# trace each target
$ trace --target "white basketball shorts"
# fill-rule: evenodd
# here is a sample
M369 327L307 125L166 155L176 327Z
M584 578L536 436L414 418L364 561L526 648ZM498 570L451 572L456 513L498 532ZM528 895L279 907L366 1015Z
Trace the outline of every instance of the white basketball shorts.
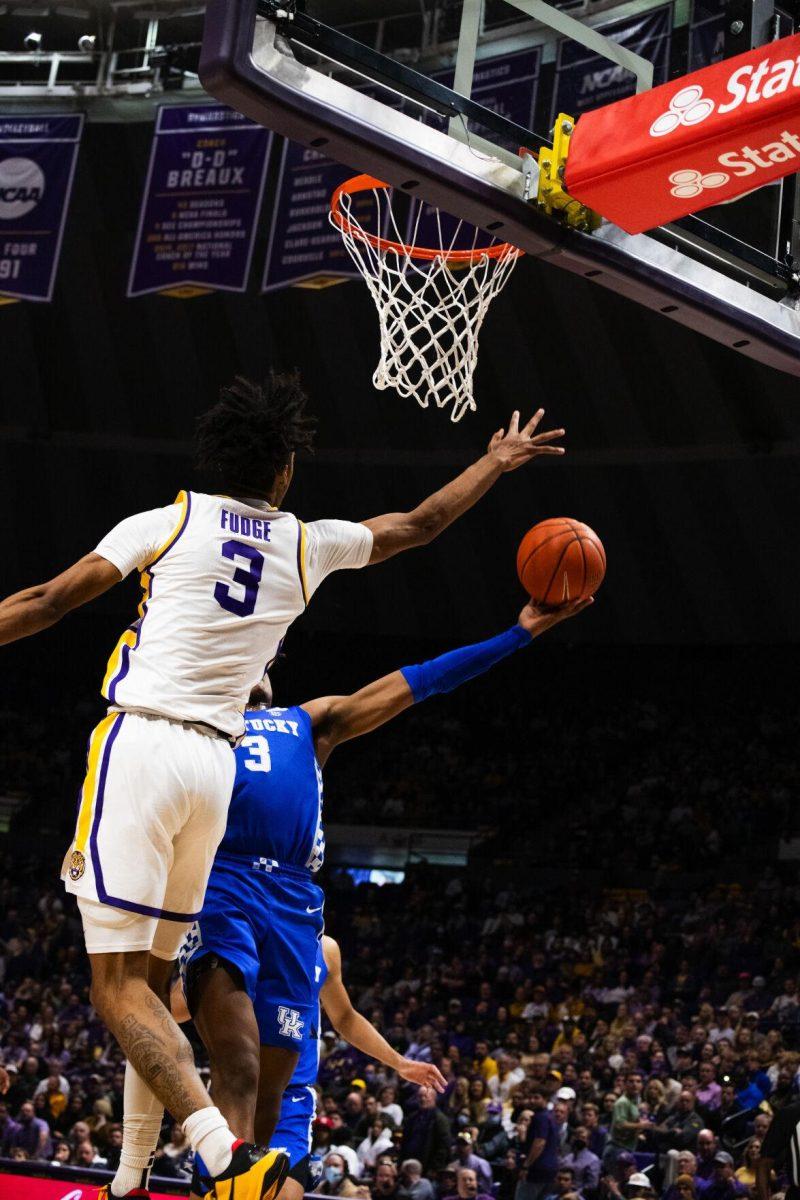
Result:
M133 712L110 712L94 729L89 744L87 771L81 794L75 837L61 868L65 887L79 899L89 953L152 949L159 922L175 923L156 942L179 945L182 931L199 916L214 855L224 832L235 772L235 755L228 741L177 722ZM162 947L161 957L174 957Z

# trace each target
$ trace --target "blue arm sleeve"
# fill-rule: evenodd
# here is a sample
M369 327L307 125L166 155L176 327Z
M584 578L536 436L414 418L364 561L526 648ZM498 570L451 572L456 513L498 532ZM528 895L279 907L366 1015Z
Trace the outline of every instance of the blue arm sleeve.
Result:
M532 641L531 635L518 624L503 633L483 642L453 650L427 662L402 668L401 672L410 688L415 702L420 702L435 694L449 692L471 679L484 673L501 660Z

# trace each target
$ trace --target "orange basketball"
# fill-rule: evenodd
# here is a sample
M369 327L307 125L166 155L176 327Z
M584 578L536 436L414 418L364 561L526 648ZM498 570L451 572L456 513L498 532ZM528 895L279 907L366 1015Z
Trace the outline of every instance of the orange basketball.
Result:
M521 541L517 556L517 569L520 582L536 605L558 606L568 602L592 596L602 583L606 568L606 555L600 539L590 527L577 520L561 517L542 521L529 530Z

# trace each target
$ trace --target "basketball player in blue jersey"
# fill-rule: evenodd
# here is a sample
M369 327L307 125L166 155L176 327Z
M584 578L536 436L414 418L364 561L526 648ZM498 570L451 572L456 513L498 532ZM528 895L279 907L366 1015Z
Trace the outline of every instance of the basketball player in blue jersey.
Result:
M315 1183L310 1156L313 1122L316 1115L316 1082L319 1068L321 1012L323 1008L332 1025L350 1045L382 1063L408 1081L443 1092L447 1083L436 1065L415 1061L401 1056L369 1021L354 1008L343 980L340 948L333 938L323 934L317 942L313 987L313 1019L308 1033L299 1043L299 1054L291 1079L282 1096L277 1124L272 1137L273 1144L289 1156L291 1167L281 1193L281 1200L299 1200ZM222 1052L220 1066L215 1079L235 1090L238 1079L234 1057L228 1058ZM178 1022L190 1019L182 983L173 990L172 1012ZM268 1074L263 1071L259 1087L259 1102L262 1110L274 1104L273 1088L268 1083ZM206 1192L198 1171L194 1173L191 1196L202 1197ZM215 1037L218 1053L226 1049L220 1039ZM231 1095L231 1102L235 1109L236 1095ZM257 1114L256 1127L262 1119Z
M249 692L274 656L288 628L326 576L337 569L363 567L430 541L474 504L500 476L539 455L564 453L552 444L564 431L536 434L541 410L520 430L518 414L492 438L487 454L411 512L389 514L359 523L323 520L306 525L280 507L293 476L295 451L311 444L311 429L298 376L271 374L263 387L238 379L199 423L198 463L214 482L214 494L181 492L175 504L125 518L89 553L57 577L0 602L0 646L43 630L138 570L143 588L138 613L111 654L102 689L110 710L92 734L75 835L62 867L66 889L77 895L91 967L93 1004L126 1054L125 1113L126 1145L112 1195L134 1195L166 1106L214 1177L217 1200L260 1200L274 1196L286 1167L286 1159L237 1140L200 1081L189 1045L165 1006L173 963L188 926L199 914L214 853L224 830L235 768L232 746L244 732L243 712Z
M214 1099L236 1133L244 1139L283 1146L287 1131L274 1133L281 1112L284 1124L293 1111L282 1098L286 1086L307 1087L308 1055L303 1058L305 1042L319 1038L320 939L322 935L324 895L313 879L323 862L322 769L336 746L379 727L413 704L472 679L555 624L582 611L591 601L580 601L549 612L527 603L514 627L488 641L449 652L432 661L393 672L349 696L327 697L288 709L261 707L246 712L246 735L236 752L237 770L226 830L216 855L201 916L188 936L180 957L188 1007L210 1056ZM378 1042L365 1040L371 1027L362 1017L345 1029L336 1024L341 1011L327 1004L323 989L323 1003L338 1031L359 1048L380 1057L407 1079L438 1086L438 1070L408 1063L388 1047L380 1054ZM290 1149L293 1170L297 1165L297 1138ZM304 1062L298 1078L298 1054ZM302 1102L293 1095L288 1104Z

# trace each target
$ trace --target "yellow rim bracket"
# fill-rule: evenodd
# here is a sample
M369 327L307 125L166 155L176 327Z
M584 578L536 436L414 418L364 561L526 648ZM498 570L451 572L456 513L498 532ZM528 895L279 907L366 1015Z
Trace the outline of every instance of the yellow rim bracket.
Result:
M537 203L549 215L559 216L571 227L583 232L590 232L599 227L602 217L570 196L563 185L571 137L575 126L573 118L561 112L557 118L553 132L553 147L541 146L538 157L539 173Z

